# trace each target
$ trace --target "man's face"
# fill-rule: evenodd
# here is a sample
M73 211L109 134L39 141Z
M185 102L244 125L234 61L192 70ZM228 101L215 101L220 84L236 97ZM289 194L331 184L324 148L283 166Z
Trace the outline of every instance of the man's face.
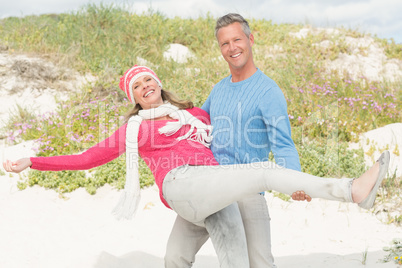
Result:
M252 52L251 48L254 43L254 38L252 34L248 37L243 31L240 23L236 22L220 29L217 34L218 43L220 47L222 55L229 65L230 69L237 70L241 70L245 68L253 66Z

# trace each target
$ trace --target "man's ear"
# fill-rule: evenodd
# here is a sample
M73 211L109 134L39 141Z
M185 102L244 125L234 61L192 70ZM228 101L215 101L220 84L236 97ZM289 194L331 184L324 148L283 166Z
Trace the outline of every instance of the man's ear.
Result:
M253 46L254 42L254 38L253 34L250 34L249 38L250 44L250 46Z

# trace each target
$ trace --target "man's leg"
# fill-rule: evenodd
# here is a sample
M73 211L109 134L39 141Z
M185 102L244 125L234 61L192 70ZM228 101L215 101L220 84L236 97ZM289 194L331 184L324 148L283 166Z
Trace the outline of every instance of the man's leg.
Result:
M209 236L206 228L198 226L185 220L178 215L172 229L170 236L168 240L166 254L164 259L166 268L187 268L192 267L195 260L195 256L201 247L207 240Z
M257 194L255 196L249 197L237 202L241 213L246 234L250 263L250 268L260 268L275 267L274 260L271 250L270 218L265 198L263 195Z
M217 254L221 268L249 268L249 260L248 256L246 238L241 215L237 203L233 203L227 207L207 217L205 221L205 225Z
M192 267L195 260L195 255L210 236L219 260L220 267L225 268L249 268L249 262L245 234L241 217L237 204L233 203L227 207L213 214L205 219L205 228L193 224L178 216L177 217L168 241L165 259L165 268L183 268Z

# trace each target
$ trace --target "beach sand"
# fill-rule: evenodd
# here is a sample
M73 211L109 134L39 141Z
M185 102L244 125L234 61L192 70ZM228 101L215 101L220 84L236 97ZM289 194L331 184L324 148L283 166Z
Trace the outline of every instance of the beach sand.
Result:
M7 174L0 177L0 268L65 267L73 268L134 267L163 267L163 259L166 243L176 216L175 212L165 207L159 199L158 189L154 186L142 190L142 197L138 212L133 220L116 220L111 213L118 200L120 192L107 185L99 189L95 195L90 195L83 189L78 189L62 198L55 191L36 186L20 191L16 186L20 176ZM361 209L357 205L314 199L311 203L290 201L286 202L267 192L266 197L271 217L272 243L273 252L277 265L282 268L293 267L344 267L397 267L393 262L383 263L379 262L386 254L382 247L388 246L393 238L402 237L402 227L384 224L371 213ZM197 256L194 267L199 268L205 267L212 268L219 266L212 244L209 240L203 247ZM27 142L14 146L0 146L0 158L15 159L33 154L29 147L33 144ZM367 251L367 258L362 257ZM365 258L366 265L361 264Z

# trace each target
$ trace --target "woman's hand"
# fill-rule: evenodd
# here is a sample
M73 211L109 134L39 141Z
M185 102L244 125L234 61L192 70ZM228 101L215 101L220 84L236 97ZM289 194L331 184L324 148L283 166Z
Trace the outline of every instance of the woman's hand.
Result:
M16 161L6 160L7 161L3 162L3 166L6 171L9 172L19 173L32 165L32 163L29 158L23 158Z

